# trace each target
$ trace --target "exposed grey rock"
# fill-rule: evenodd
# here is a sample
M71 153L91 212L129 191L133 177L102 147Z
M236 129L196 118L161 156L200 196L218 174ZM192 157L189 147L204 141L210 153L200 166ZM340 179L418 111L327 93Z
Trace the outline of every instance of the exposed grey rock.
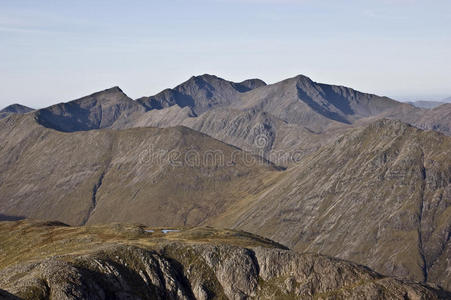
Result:
M196 245L173 244L161 245L160 250L147 250L131 246L118 246L88 255L76 255L52 258L37 262L19 264L0 271L0 287L9 293L25 299L202 299L271 299L283 297L287 299L443 299L450 295L443 291L415 283L409 283L380 275L364 267L348 262L312 254L301 254L286 250L263 248L248 249L230 246ZM202 273L190 272L193 268L213 273L213 277L204 277ZM187 254L198 255L190 264L186 264Z

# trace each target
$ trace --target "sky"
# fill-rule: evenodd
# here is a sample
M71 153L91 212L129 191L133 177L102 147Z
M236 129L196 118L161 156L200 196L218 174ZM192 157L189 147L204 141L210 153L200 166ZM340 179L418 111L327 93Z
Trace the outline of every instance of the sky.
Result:
M194 75L211 74L233 81L256 78L272 83L300 74L306 75L315 81L348 86L364 92L387 96L400 100L437 100L451 96L451 0L424 1L416 0L219 0L163 0L159 1L119 0L98 1L92 0L42 0L38 1L0 0L0 107L18 103L37 108L68 101L114 86L120 86L125 93L133 98L152 95L166 88L176 86Z

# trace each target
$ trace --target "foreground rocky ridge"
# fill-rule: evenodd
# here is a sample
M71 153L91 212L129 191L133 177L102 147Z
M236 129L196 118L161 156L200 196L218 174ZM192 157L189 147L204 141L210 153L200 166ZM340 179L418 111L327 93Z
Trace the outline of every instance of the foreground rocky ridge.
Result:
M278 298L293 299L444 299L450 295L444 291L416 283L409 283L380 275L360 265L315 254L301 254L286 250L282 246L268 240L242 232L209 228L193 228L165 234L156 228L150 229L143 226L119 225L72 228L59 223L47 223L21 221L0 223L0 234L4 242L0 246L0 293L3 297L13 299L119 299L270 299Z

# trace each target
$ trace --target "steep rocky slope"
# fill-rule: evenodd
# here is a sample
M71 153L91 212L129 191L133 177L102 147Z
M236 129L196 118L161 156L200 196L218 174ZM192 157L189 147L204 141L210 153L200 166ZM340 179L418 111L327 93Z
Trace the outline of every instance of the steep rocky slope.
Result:
M113 221L131 221L162 225L194 225L224 210L238 199L250 197L260 189L268 185L279 172L277 168L261 159L187 128L181 127L163 129L153 128L137 128L125 130L93 130L85 132L65 133L46 128L36 123L32 115L10 117L0 121L0 214L12 217L32 217L46 219L56 219L72 224L98 223Z
M416 283L409 283L380 275L360 265L315 254L301 254L286 250L282 246L268 240L242 232L204 228L193 228L165 234L156 228L120 224L91 227L68 227L58 223L41 223L26 221L0 223L0 235L2 239L0 247L0 293L25 299L207 299L363 299L444 299L450 296L446 292Z
M1 110L0 111L0 119L6 118L8 116L12 114L24 114L32 111L35 109L18 104L13 104Z
M256 200L241 202L209 224L239 228L264 235L298 250L317 252L355 261L369 266L379 272L422 281L436 282L451 289L451 267L449 259L451 247L451 138L435 132L423 131L397 121L381 120L364 129L360 129L319 150L301 161L299 165L286 171L285 176Z

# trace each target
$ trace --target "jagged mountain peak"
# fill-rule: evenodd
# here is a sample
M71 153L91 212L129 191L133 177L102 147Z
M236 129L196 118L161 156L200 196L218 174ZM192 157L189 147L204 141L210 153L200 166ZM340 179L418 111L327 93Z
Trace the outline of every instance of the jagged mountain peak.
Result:
M221 80L226 81L226 80L215 75L211 74L210 74L204 73L206 74L198 75L194 75L187 81L192 80L203 80L207 81L214 80Z
M301 74L298 75L292 78L294 79L298 82L306 82L311 83L314 81L311 78L305 75Z
M162 109L170 106L177 105L181 107L190 106L194 113L198 115L203 113L215 107L227 106L237 101L241 94L257 88L266 85L262 80L256 79L251 79L238 83L226 80L217 76L208 74L193 76L186 81L172 89L167 89L154 96L140 98L136 100L148 110L157 109Z
M115 87L108 88L104 90L99 91L75 100L69 101L68 103L76 101L82 101L85 99L92 97L96 97L104 95L110 96L111 95L116 95L123 96L127 97L127 96L119 86L113 86Z
M118 86L116 86L69 102L57 104L37 111L36 116L37 121L43 126L66 132L81 131L117 126L122 127L133 119L133 115L140 113L144 113L145 109L142 105L128 97Z

